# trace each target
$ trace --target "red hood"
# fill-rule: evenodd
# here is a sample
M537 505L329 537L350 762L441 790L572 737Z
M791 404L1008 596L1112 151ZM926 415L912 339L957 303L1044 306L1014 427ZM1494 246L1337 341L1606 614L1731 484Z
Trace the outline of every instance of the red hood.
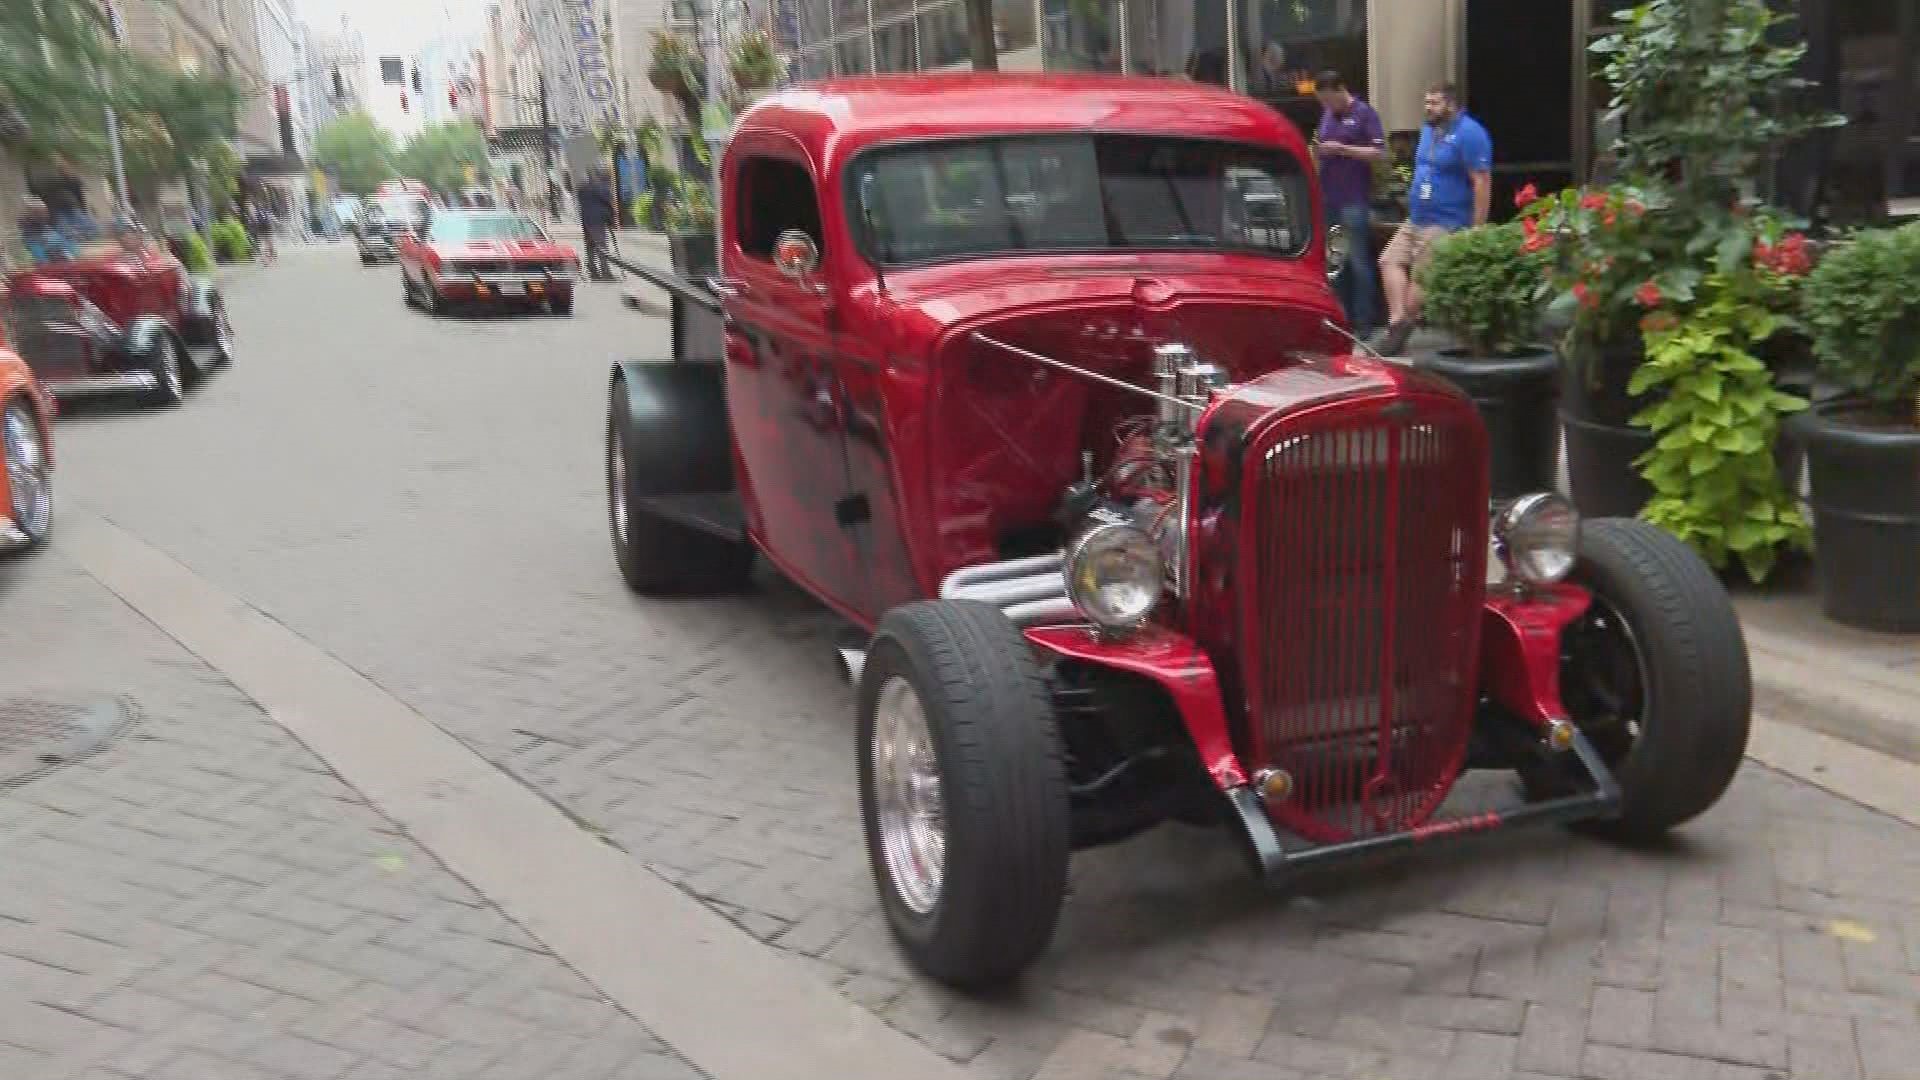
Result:
M1346 352L1345 341L1322 325L1323 320L1345 321L1316 263L1211 253L1002 259L888 275L876 303L894 305L897 317L890 321L904 339L894 345L914 352L953 347L976 330L1021 347L1126 377L1125 369L1145 365L1150 342L1176 340L1191 345L1206 359L1226 366L1238 378L1247 378L1289 363L1298 352Z

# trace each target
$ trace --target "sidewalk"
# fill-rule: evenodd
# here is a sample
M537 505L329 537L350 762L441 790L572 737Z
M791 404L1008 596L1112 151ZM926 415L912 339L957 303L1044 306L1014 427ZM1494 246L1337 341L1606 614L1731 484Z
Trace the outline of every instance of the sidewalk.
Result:
M701 1075L386 820L224 678L202 664L62 555L59 547L0 566L0 751L26 743L20 721L33 702L123 704L134 723L97 752L23 781L0 785L0 1077L38 1080L257 1080L388 1080L426 1070L437 1078L603 1080L608 1077L693 1079Z

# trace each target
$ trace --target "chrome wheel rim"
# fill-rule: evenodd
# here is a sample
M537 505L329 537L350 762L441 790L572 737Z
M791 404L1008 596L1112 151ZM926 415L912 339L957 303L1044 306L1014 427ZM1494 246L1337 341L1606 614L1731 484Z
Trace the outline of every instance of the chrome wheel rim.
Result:
M52 495L45 454L38 425L26 411L17 406L6 409L4 424L5 465L9 487L11 508L15 523L22 531L36 537L44 533L51 516Z
M610 416L607 441L608 451L609 503L615 540L623 549L627 543L627 496L626 473L622 443L617 422Z
M179 397L183 390L182 376L177 352L170 338L162 336L159 345L161 352L160 376L166 391L170 397Z
M880 842L887 871L897 897L915 914L927 915L939 901L943 880L945 843L944 803L937 759L921 702L908 680L897 675L889 677L878 695L871 752Z
M223 302L216 307L216 347L222 359L229 357L233 354L234 338L232 328Z

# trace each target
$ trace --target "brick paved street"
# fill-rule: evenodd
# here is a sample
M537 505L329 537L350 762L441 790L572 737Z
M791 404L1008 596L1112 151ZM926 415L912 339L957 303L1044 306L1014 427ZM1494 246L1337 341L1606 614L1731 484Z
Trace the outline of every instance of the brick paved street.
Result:
M1222 837L1174 827L1075 859L1072 895L1053 949L1016 995L963 1000L910 975L888 940L873 903L854 805L851 698L830 664L832 620L788 585L716 602L641 602L621 585L608 550L599 469L606 362L665 352L665 325L619 308L614 286L589 291L573 320L435 320L402 308L396 270L361 270L348 246L293 251L275 267L244 272L228 285L243 355L175 412L99 411L65 420L58 431L61 490L333 653L774 948L980 1077L1196 1079L1588 1077L1594 1080L1920 1078L1920 839L1913 828L1752 764L1720 807L1662 852L1627 853L1560 831L1352 870L1288 897L1257 889ZM350 864L292 868L330 891L333 878L407 897L405 911L336 909L333 931L279 929L274 947L392 956L432 967L413 991L495 1012L516 1006L473 985L544 986L586 1018L589 1003L552 958L512 952L513 976L421 959L471 948L485 955L499 922L454 883L402 850L405 872L393 882L377 855L402 848L331 779L302 769L298 752L216 680L153 644L114 647L136 671L128 679L184 681L147 729L181 740L170 758L206 784L211 761L299 778L286 816L236 826L268 849L225 839L243 880L286 847L274 835L327 834L312 846ZM3 801L8 838L101 827L29 801L79 785L80 809L107 803L100 770L131 769L145 785L164 786L176 770L150 755L175 744L131 743ZM289 1039L350 1027L348 994L304 1007L298 993L271 999ZM82 589L54 552L10 572L9 622L31 591ZM281 920L355 889L320 892L268 883L252 896L290 897L286 912L204 895L207 909ZM646 1035L604 1011L578 1036L555 1018L552 1041L592 1054L606 1039L645 1049ZM377 972L314 963L373 994L397 991ZM300 1059L283 1045L254 1056L257 1065L293 1069ZM457 1056L433 1059L420 1076L468 1076ZM91 626L85 610L48 600L49 619ZM46 909L38 878L0 884ZM318 799L343 814L337 825L299 816ZM196 964L209 947L200 937L173 944ZM41 841L15 839L47 874ZM183 1001L198 1017L234 1003ZM131 1010L128 1027L170 1025Z
M10 1080L149 1078L153 1080L387 1080L398 1077L693 1080L700 1075L385 821L237 691L55 552L0 567L0 684L7 692L55 700L125 697L138 719L124 738L89 758L0 793L0 1077Z

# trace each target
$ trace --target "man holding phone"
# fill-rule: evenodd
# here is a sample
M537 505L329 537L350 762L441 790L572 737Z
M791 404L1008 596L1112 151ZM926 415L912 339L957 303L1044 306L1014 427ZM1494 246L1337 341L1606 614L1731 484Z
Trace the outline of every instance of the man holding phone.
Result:
M1328 224L1339 226L1349 239L1350 253L1346 266L1334 283L1355 335L1364 336L1372 330L1376 321L1374 268L1370 246L1371 221L1370 200L1374 164L1387 156L1384 127L1375 109L1351 93L1341 73L1329 70L1316 75L1316 93L1324 109L1314 139Z

